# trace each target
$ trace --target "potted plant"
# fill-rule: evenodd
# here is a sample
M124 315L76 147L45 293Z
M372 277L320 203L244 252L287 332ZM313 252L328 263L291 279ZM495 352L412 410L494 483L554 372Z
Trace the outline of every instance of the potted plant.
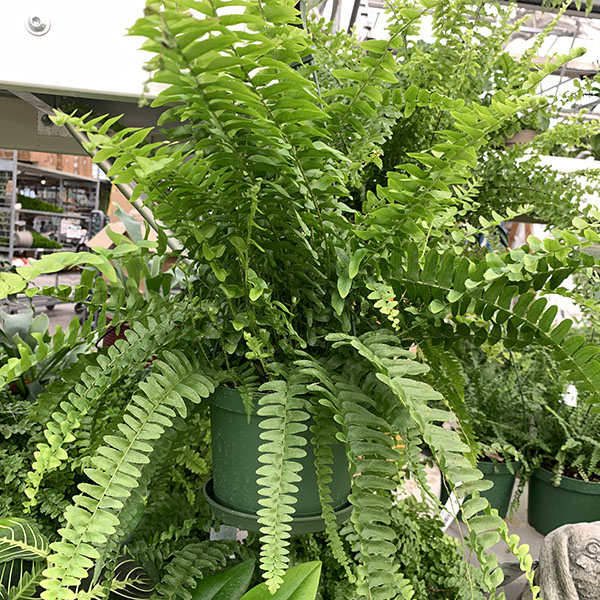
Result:
M295 511L309 468L314 469L322 519L333 555L360 596L383 598L411 597L412 585L402 573L390 517L397 488L411 475L427 490L419 451L427 445L441 468L445 483L463 502L461 514L472 532L467 542L479 557L483 589L491 593L504 579L496 557L486 551L503 537L532 582L530 559L480 493L491 487L475 465L479 447L469 429L461 426L464 406L456 395L445 393L454 383L452 347L464 337L517 349L540 342L557 354L565 371L594 390L600 389L600 378L592 347L574 361L568 321L554 325L555 309L546 305L545 292L560 292L565 277L594 263L580 248L598 239L597 222L579 221L545 241L530 238L528 247L501 254L474 247L475 236L493 230L497 223L483 222L477 231L464 225L478 161L510 118L539 104L534 92L540 80L570 56L531 73L531 64L520 67L508 91L492 91L484 103L463 94L463 84L445 94L408 81L424 56L419 51L405 69L397 49L422 15L432 11L440 28L449 10L471 27L464 3L426 1L419 10L404 6L392 16L389 40L370 40L354 47L351 61L335 51L327 87L319 75L338 36L302 29L292 0L248 0L237 13L219 10L229 3L174 2L150 3L132 32L145 37L155 82L167 84L153 104L162 108L166 143L145 143L149 130L123 129L111 134L116 119L59 114L55 122L80 129L97 161L115 159L110 174L119 183L137 182L136 193L183 248L179 260L188 277L179 295L141 294L135 282L121 282L110 260L146 253L144 244L127 241L113 250L78 256L57 254L0 281L0 293L21 292L38 273L77 261L90 265L75 293L101 312L99 335L106 329L106 311L131 324L123 340L81 362L78 383L67 382L44 400L53 406L30 474L26 505L33 509L45 477L78 456L105 391L115 389L130 370L155 358L129 401L116 406L105 435L90 449L79 493L64 513L60 541L52 545L42 586L44 600L74 600L81 581L93 572L92 586L99 582L102 561L116 555L185 425L219 388L237 389L245 419L260 416L257 519L261 529L261 568L271 592L282 586ZM416 110L432 115L431 128L398 168L385 171L385 183L371 190L366 167L378 160L393 121L409 120ZM338 465L350 473L352 513L343 534L337 525L333 478ZM195 559L208 545L181 548L166 568L165 585L185 581ZM154 244L158 256L166 257L165 233ZM436 368L435 388L425 380L429 365ZM346 460L335 459L337 443L343 444ZM234 442L242 425L228 431ZM309 446L315 462L305 464ZM459 419L455 431L443 425ZM93 268L107 277L92 279ZM454 36L453 50L465 44ZM303 64L310 54L318 64Z
M531 464L529 469L528 522L539 532L545 535L563 524L600 520L600 415L591 412L583 394L575 395L572 387L566 396L562 394L545 397L535 416L535 427L529 452Z

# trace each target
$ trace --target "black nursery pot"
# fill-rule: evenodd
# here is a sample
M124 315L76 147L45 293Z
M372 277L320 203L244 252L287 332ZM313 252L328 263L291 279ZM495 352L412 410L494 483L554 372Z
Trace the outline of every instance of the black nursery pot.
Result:
M210 407L213 471L213 478L206 483L204 494L215 516L224 522L242 529L259 530L257 511L261 510L257 471L262 465L259 460L259 447L265 442L259 437L262 430L259 425L263 418L253 413L249 421L240 393L235 390L221 387L210 397ZM298 461L303 467L299 475L303 478L297 485L295 512L291 524L293 534L299 534L316 532L324 530L311 439L313 435L308 429L303 435L308 440L304 448L306 456ZM348 501L350 490L350 479L345 448L341 442L331 446L333 452L332 481L329 485L337 520L340 524L350 516L352 508Z

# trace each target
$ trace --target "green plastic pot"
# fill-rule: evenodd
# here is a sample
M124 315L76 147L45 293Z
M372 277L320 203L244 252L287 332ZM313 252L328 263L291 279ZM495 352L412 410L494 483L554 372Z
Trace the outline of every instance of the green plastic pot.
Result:
M504 518L507 514L516 477L516 473L520 466L520 463L515 463L513 467L515 473L511 473L506 464L486 461L479 461L477 467L484 475L484 480L493 482L493 487L479 494L486 498L492 507L498 510L499 515Z
M583 481L563 476L558 487L552 484L553 473L543 468L539 468L533 474L529 483L528 510L528 522L540 533L545 535L562 525L583 522L600 521L600 483Z
M513 468L515 474L511 473L505 464L486 461L478 461L477 467L484 475L484 480L493 482L493 487L479 494L486 498L492 507L498 510L499 514L503 519L506 515L509 507L517 471L520 467L520 463L515 463ZM440 496L441 503L445 504L448 499L448 495L444 486L442 485Z
M210 399L211 434L213 465L213 477L205 487L204 493L215 515L224 522L243 529L259 530L257 513L262 507L259 502L260 497L256 471L262 464L259 460L259 448L264 442L259 436L263 430L258 426L263 418L253 413L249 421L240 393L234 389L218 388ZM324 530L324 524L321 518L321 506L318 493L311 432L308 430L303 434L307 440L305 457L299 461L303 467L300 474L302 481L297 483L297 489L294 520L291 524L293 533L307 533ZM330 486L334 510L340 523L350 516L352 508L348 501L350 490L350 479L345 448L341 442L331 446L333 452L332 479Z

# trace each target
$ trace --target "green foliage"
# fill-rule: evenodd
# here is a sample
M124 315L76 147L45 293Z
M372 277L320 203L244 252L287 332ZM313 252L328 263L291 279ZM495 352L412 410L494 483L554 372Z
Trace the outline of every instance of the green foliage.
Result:
M53 552L48 558L49 566L45 573L43 598L76 598L71 586L77 586L94 564L93 560L99 558L99 552L123 524L119 518L146 465L153 450L151 441L159 439L167 428L173 427L173 419L177 416L184 418L188 411L186 401L197 403L211 393L215 387L210 381L196 372L195 365L182 354L164 351L169 363L154 361L153 372L147 381L140 383L140 393L133 396L115 433L104 438L105 445L100 448L92 461L94 467L85 471L94 484L82 483L79 487L82 493L75 498L75 503L66 512L67 527L61 531L62 541L51 545Z
M267 393L260 398L257 414L265 418L259 423L262 429L261 438L266 442L259 447L263 465L257 470L259 489L262 498L259 503L264 507L258 511L262 528L264 547L261 559L261 566L268 578L268 583L271 593L275 592L283 582L282 576L288 563L286 555L291 521L294 510L292 505L296 502L294 495L298 488L296 484L302 481L300 464L293 459L302 459L307 454L302 448L306 443L306 439L300 435L308 427L302 422L307 420L309 416L305 409L305 402L299 396L306 390L290 377L287 381L275 381L262 385L260 390ZM272 490L277 490L275 496Z
M483 452L488 459L496 459L510 463L515 460L527 463L528 447L536 445L538 439L534 432L539 425L539 407L544 403L555 404L560 402L566 387L565 379L547 351L540 348L526 349L519 352L489 350L490 356L481 349L465 342L459 352L466 380L465 401L470 421Z
M117 340L116 344L108 349L107 353L84 358L85 367L79 375L79 382L72 388L66 387L62 389L62 399L55 388L41 400L41 404L48 398L54 405L55 409L46 421L45 435L46 441L38 444L32 469L28 476L30 486L24 491L29 499L27 507L36 503L35 496L45 473L56 469L69 457L64 448L65 444L75 440L75 432L81 425L82 421L98 408L99 400L111 385L115 384L134 363L142 364L153 356L157 349L177 335L176 325L181 319L181 312L175 311L168 318L159 323L151 317L144 323L140 320L133 324L131 329L127 330L124 340Z
M79 287L52 292L56 297L83 299L100 316L98 333L76 326L35 352L25 350L0 369L2 382L10 382L46 356L103 335L108 311L115 325L131 324L125 341L81 360L41 396L32 411L44 424L27 492L35 499L51 476L73 469L80 492L65 511L60 541L54 542L42 583L44 600L79 598L82 581L91 578L87 597L106 597L102 571L115 561L123 542L139 561L144 554L153 559L159 597L191 597L197 579L227 565L227 556L244 554L240 546L219 546L205 541L211 522L184 479L207 473L199 448L189 443L190 407L208 396L217 382L240 386L248 408L257 389L265 391L258 410L263 420L260 478L261 565L269 592L286 590L294 543L289 536L308 417L314 418L316 466L328 541L352 594L376 600L414 597L421 577L402 562L400 514L394 511L395 493L409 475L428 494L419 450L429 447L449 489L465 500L461 514L469 533L465 543L482 564L480 578L469 583L473 594L480 588L494 599L503 575L489 549L502 537L532 583L531 558L479 493L488 486L474 465L479 447L465 417L463 382L453 349L459 339L518 351L541 344L580 391L583 410L595 415L600 404L599 348L578 336L568 336L570 322L555 323L556 309L547 304L547 293L569 295L562 283L572 274L591 271L596 262L581 250L600 240L597 213L572 219L582 187L572 192L565 212L553 214L553 236L507 252L489 252L476 242L504 221L540 205L530 194L509 199L496 211L486 201L500 185L489 173L506 178L521 150L506 151L503 137L549 106L535 94L539 83L580 51L537 66L534 48L516 61L502 47L517 26L509 24L513 7L450 0L398 1L390 6L390 40L362 43L315 22L304 31L292 0L165 0L150 3L131 32L144 38L154 82L166 85L152 104L161 110L165 141L148 143L149 129L119 128L115 118L57 114L57 124L68 122L86 134L95 160L115 159L110 174L119 183L137 182L135 193L185 248L175 259L185 276L181 292L169 301L171 277L159 275L167 255L164 234L152 245L140 234L127 240L115 236L116 249L87 254L60 253L1 277L0 295L24 292L37 275L76 265L86 266ZM335 528L328 485L331 472L327 444L334 437L345 444L352 477L352 517L345 536ZM426 46L415 41L421 16L432 13L435 42ZM106 410L97 406L126 380L139 387L130 402L114 396ZM169 498L186 498L169 520L164 511ZM535 184L547 186L554 176L545 171ZM193 349L189 356L173 350L186 344ZM491 9L498 13L498 25L488 22ZM568 184L553 187L565 197ZM148 531L159 514L161 527ZM443 425L458 420L456 431Z
M197 586L197 580L202 578L206 572L213 572L226 564L228 559L228 545L208 542L189 544L174 554L173 558L166 569L166 574L161 581L156 590L156 597L162 599L180 598L184 600L190 600L196 597L195 590Z
M49 324L48 316L43 312L35 316L32 308L19 313L13 314L0 312L0 351L6 367L12 367L11 362L18 364L20 368L18 374L12 381L11 387L14 392L29 400L33 399L49 384L58 377L59 372L75 360L85 346L79 342L75 348L65 348L51 353L47 351L51 338L48 330Z
M29 197L22 194L17 194L17 199L23 209L58 213L62 213L65 211L60 207L55 205L38 198L33 197Z
M62 249L62 244L45 236L41 234L36 231L31 231L32 237L33 238L32 247L35 248Z
M12 517L0 520L0 595L7 600L34 600L40 598L42 578L49 554L48 542L33 523L24 519ZM138 600L150 597L153 586L143 568L129 557L121 556L117 560L112 573L109 600ZM100 593L101 585L91 591L85 588L78 597L88 599L105 597Z
M35 525L23 519L17 518L5 518L0 520L0 595L7 600L30 600L38 597L37 590L41 581L43 566L48 553L48 542Z
M314 561L295 566L290 569L285 573L281 586L274 594L271 592L267 583L260 584L252 589L242 596L242 600L314 600L318 588L321 569L321 562Z
M431 514L431 510L427 504L418 502L412 498L405 498L392 511L392 526L398 533L397 551L401 559L403 572L410 581L415 591L414 600L436 600L445 598L462 599L483 599L479 571L462 560L462 549L459 542L443 533L443 523Z
M537 378L538 386L542 387L540 398L533 406L531 441L525 448L525 455L531 463L522 478L527 478L537 467L544 467L554 473L553 481L558 486L563 475L586 481L600 481L600 415L586 402L587 392L577 392L574 388L566 389L565 383L551 362L543 377ZM581 331L581 338L589 339L589 332Z
M248 560L222 572L206 577L197 583L192 596L193 600L240 600L249 586L251 581L255 566L253 561Z

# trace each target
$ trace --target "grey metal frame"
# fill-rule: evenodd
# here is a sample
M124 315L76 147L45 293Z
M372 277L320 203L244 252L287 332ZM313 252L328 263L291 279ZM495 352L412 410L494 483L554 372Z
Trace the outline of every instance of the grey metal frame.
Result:
M9 241L8 259L10 264L12 264L14 253L15 230L16 218L17 185L18 169L18 152L13 149L13 158L12 181L10 204L9 231L8 241Z

